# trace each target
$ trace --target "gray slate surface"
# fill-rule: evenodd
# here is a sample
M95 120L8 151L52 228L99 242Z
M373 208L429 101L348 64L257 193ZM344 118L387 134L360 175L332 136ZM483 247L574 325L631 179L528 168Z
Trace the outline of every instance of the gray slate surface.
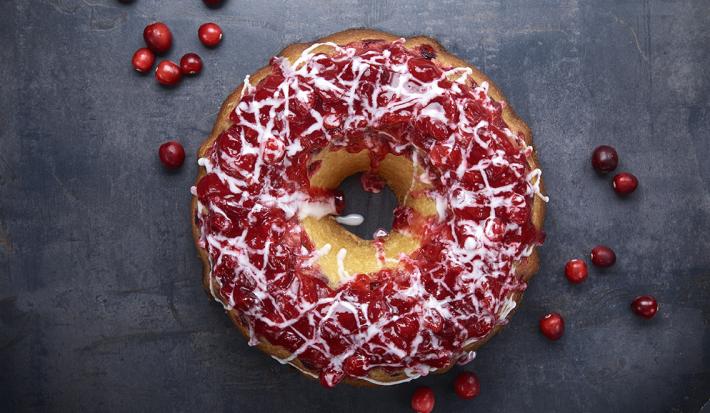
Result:
M229 0L223 9L209 10L198 0L139 0L128 6L113 0L0 0L0 350L0 411L311 411L383 412L408 411L409 396L418 384L434 386L438 411L575 412L697 411L710 396L710 75L710 5L709 1L442 0L426 4L400 0L343 0L330 3ZM249 347L199 285L200 268L189 232L189 190L198 166L189 161L178 173L166 173L157 162L157 146L167 138L179 138L192 155L210 129L221 101L245 75L257 69L284 46L360 25L407 35L424 34L438 38L449 50L479 66L498 83L533 129L550 197L542 268L510 326L484 348L470 366L482 379L482 395L472 402L459 401L450 389L454 373L391 388L326 390ZM130 56L142 43L142 28L156 18L169 23L175 35L172 60L191 50L202 54L206 65L203 74L170 91L159 87L153 79L131 72ZM618 147L622 169L636 173L642 186L630 199L620 201L609 187L609 178L597 178L587 161L592 148L606 142ZM593 270L586 284L572 287L561 274L566 259L585 255L598 242L616 248L619 263L608 271ZM550 343L537 332L537 319L548 310L565 314L569 328L562 341ZM627 309L632 298L641 293L657 295L662 311L653 321L641 321ZM225 29L224 43L214 51L201 48L195 35L198 24L213 19ZM368 200L361 197L352 208L366 208ZM369 207L377 213L377 199Z

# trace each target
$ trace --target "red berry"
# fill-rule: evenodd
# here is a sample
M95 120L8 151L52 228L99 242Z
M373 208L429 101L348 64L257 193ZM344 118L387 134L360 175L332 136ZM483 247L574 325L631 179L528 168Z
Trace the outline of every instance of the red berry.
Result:
M564 332L564 320L560 314L556 313L549 313L540 319L539 326L541 333L549 339L554 341L560 339Z
M612 146L603 145L596 148L593 152L591 161L594 169L601 173L605 173L609 172L613 170L617 167L618 163L618 156L616 151Z
M209 7L217 7L221 5L222 1L223 0L203 0L204 3Z
M658 304L656 299L653 296L646 295L635 298L631 305L632 310L638 315L646 319L653 318L656 314L658 310Z
M159 146L159 157L162 163L167 167L172 169L179 168L183 164L185 157L185 152L183 146L179 143L175 141L168 141Z
M132 58L132 64L135 70L141 73L146 73L151 70L155 60L155 55L150 49L146 48L139 48L134 54Z
M180 61L180 67L182 74L187 75L195 75L201 72L203 65L202 59L195 53L188 53L183 56Z
M144 40L147 46L153 51L158 54L162 54L168 51L172 45L172 34L168 26L161 22L155 22L145 27L143 34Z
M612 184L613 188L617 194L622 195L627 195L635 191L638 185L638 179L632 174L627 172L623 172L614 176Z
M420 387L415 390L412 396L411 402L411 406L414 411L418 413L429 413L433 410L435 402L435 397L433 392L431 388L427 387Z
M340 190L335 190L334 193L334 203L336 211L336 214L340 215L344 212L345 206L345 200L344 193Z
M223 32L219 25L215 23L209 22L211 23L205 23L199 27L198 34L199 39L205 46L210 48L215 47L219 44L223 36Z
M613 265L616 260L616 256L613 250L606 246L602 245L598 245L592 249L591 254L591 260L594 265L600 267L609 267Z
M480 391L480 385L479 381L477 377L474 373L470 372L461 372L456 378L454 382L454 388L456 393L460 398L465 399L470 399L474 398L479 395Z
M177 84L181 80L182 76L180 67L172 61L164 60L159 63L155 71L155 76L159 83L165 86L173 86Z
M588 274L588 270L587 265L583 260L577 259L572 259L567 262L565 266L565 275L569 282L574 284L578 284L582 282L587 278Z

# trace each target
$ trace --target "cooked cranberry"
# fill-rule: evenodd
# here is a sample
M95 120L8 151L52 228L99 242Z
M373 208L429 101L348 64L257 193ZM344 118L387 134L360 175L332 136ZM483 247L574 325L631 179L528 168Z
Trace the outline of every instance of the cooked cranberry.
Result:
M435 402L435 398L434 393L431 388L427 387L420 387L415 390L412 396L411 402L411 406L414 411L418 413L429 413L433 410Z
M592 249L591 254L591 260L594 265L600 267L609 267L613 265L616 260L616 256L613 250L606 246L602 245L598 245Z
M343 213L345 208L345 199L343 191L339 190L335 190L334 193L334 203L337 215L338 214L339 215Z
M428 60L433 60L436 56L436 52L433 47L427 44L424 44L420 46L419 50L422 57Z
M174 169L179 167L183 164L185 157L185 152L183 146L179 143L175 141L168 141L159 146L159 157L161 161L166 167Z
M598 147L593 151L592 158L592 164L595 170L601 173L606 173L612 171L617 167L618 163L618 156L616 151L612 146L603 145Z
M465 399L470 399L474 398L479 395L480 391L480 384L478 378L474 373L470 372L461 372L456 378L454 382L454 388L456 393L460 398Z
M180 61L180 67L182 74L187 75L195 75L201 72L203 65L202 59L195 53L188 53L183 56Z
M638 185L638 179L632 174L627 172L623 172L614 176L612 184L613 188L617 194L622 195L627 195L635 191Z
M658 310L658 304L656 299L652 296L646 295L635 298L631 305L632 310L638 315L644 318L649 319L654 317Z
M135 70L141 73L146 73L151 70L155 60L155 55L150 49L146 48L139 48L134 54L132 58L132 64Z
M144 40L147 46L156 53L162 54L168 51L172 45L172 34L169 28L165 23L159 22L155 22L145 27L143 34Z
M574 284L578 284L582 282L587 278L588 274L588 270L587 265L583 260L577 259L572 259L567 262L565 266L565 275L569 282Z
M209 22L211 23L206 23L200 26L198 32L198 36L201 42L207 47L211 48L217 46L220 42L223 36L223 33L221 27L215 23Z
M549 313L540 319L539 326L541 333L549 339L554 341L560 339L564 332L564 320L560 314L556 313Z
M159 83L166 86L173 86L180 82L182 76L180 67L172 61L164 60L159 63L155 71L155 76Z

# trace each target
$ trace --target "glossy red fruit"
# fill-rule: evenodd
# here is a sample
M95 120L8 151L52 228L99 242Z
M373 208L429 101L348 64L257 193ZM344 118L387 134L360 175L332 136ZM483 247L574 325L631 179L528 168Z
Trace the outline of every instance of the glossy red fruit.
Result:
M623 172L614 176L612 183L613 188L617 194L622 195L627 195L635 191L638 185L638 179L632 174L627 172Z
M155 76L159 83L165 86L173 86L180 82L182 76L180 67L175 63L171 61L165 60L159 63L155 71Z
M132 64L135 70L141 73L146 73L150 71L155 61L155 55L150 49L146 48L139 48L134 54L132 58Z
M471 372L461 372L456 378L454 382L454 389L456 393L460 398L465 399L470 399L474 398L479 395L480 391L480 383L477 376Z
M616 260L616 256L613 250L606 246L602 245L598 245L592 249L591 254L591 260L594 265L600 267L609 267L613 265Z
M654 317L658 310L658 303L656 299L652 296L647 295L643 295L635 298L631 305L631 309L638 315L646 319L650 319Z
M215 23L209 22L210 23L205 23L199 27L198 32L198 36L203 45L210 48L215 47L220 43L223 36L223 33L221 27Z
M607 173L614 170L618 164L618 155L616 151L613 147L606 145L601 145L596 148L593 152L591 161L593 166L595 170L601 173Z
M564 333L564 320L560 314L556 313L549 313L540 319L539 326L540 330L543 335L549 339L554 341L560 339Z
M427 387L420 387L415 390L412 396L411 402L411 406L414 411L418 413L429 413L433 410L435 402L435 398L434 393L431 388Z
M587 278L588 274L588 269L587 265L583 260L577 259L572 259L567 262L565 266L565 275L569 282L574 284L578 284L582 282Z
M209 7L216 7L221 5L222 4L222 0L203 0L204 3Z
M187 75L195 75L200 73L202 69L203 65L202 59L195 53L188 53L183 56L180 61L180 67L182 74Z
M155 22L145 27L143 34L144 40L147 46L153 51L158 54L162 54L168 51L172 45L172 34L169 28L165 23L159 22Z
M162 163L167 167L172 169L179 168L183 164L185 157L185 152L183 146L179 142L173 141L168 141L159 146L159 157Z

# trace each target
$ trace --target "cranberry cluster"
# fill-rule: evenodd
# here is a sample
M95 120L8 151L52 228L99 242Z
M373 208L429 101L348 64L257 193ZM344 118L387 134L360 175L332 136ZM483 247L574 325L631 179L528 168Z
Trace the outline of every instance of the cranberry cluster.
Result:
M598 146L593 152L591 159L593 168L600 174L605 174L614 170L618 166L619 158L617 152L613 147L606 145ZM558 313L549 313L542 317L539 323L540 332L550 340L558 340L564 334L564 319ZM571 259L566 263L564 271L567 280L573 284L582 283L588 277L588 268L586 262L580 259ZM649 319L655 315L658 309L658 304L655 298L651 296L646 295L635 298L630 307L637 315ZM593 265L597 267L604 268L614 265L616 261L616 254L612 249L604 245L598 245L591 250L590 258ZM624 196L633 192L638 187L638 179L633 175L625 171L614 176L612 185L617 194Z
M135 70L141 73L148 73L152 68L156 59L156 55L163 55L171 49L173 41L173 36L169 27L164 22L154 22L145 27L143 35L146 46L137 50L133 55L132 64ZM157 66L155 72L155 78L162 86L175 86L181 81L183 76L190 76L200 74L203 64L201 57L195 53L186 53L180 60L179 65L171 60L162 60ZM209 22L201 25L198 30L198 36L202 44L209 48L214 48L220 43L223 36L222 28L215 23Z

